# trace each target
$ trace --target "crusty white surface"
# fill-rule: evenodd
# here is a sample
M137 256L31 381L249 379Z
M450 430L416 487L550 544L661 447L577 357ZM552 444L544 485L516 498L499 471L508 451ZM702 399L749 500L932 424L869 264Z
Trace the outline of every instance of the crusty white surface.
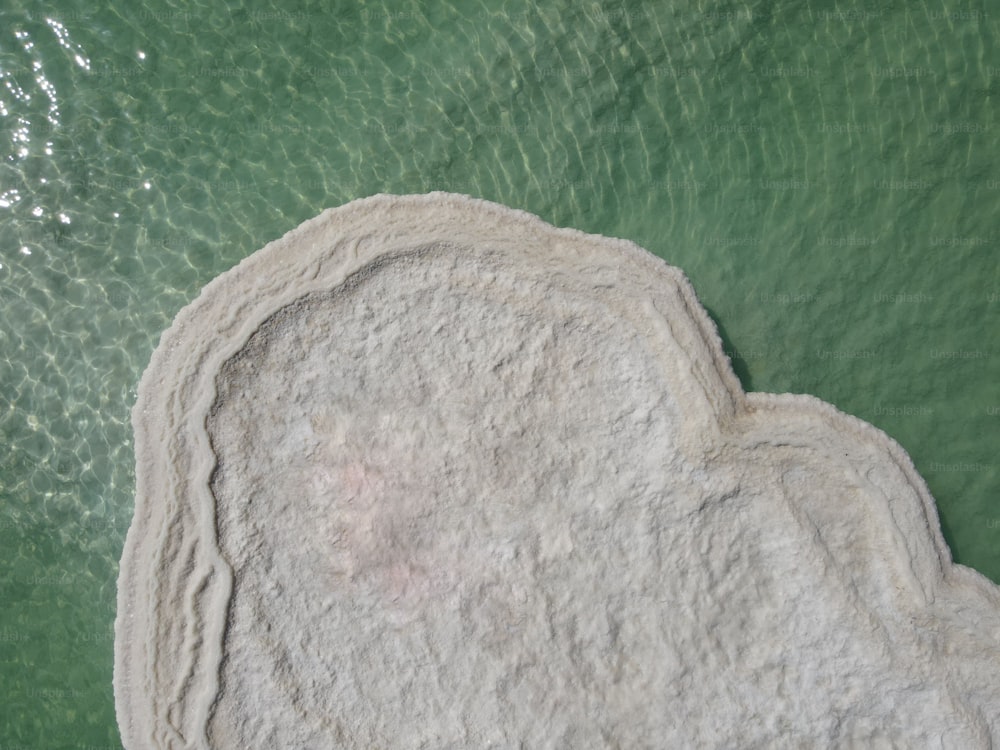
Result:
M929 492L902 449L879 430L809 396L742 394L707 317L682 273L630 243L554 228L529 214L461 196L438 193L421 196L374 196L321 214L213 281L164 335L143 378L133 416L137 457L137 506L121 564L114 689L123 739L127 748L342 748L989 747L1000 740L1000 591L983 576L951 562Z

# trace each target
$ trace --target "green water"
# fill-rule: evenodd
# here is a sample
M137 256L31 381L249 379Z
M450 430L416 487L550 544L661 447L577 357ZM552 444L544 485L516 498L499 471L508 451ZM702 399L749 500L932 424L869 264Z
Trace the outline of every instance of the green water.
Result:
M822 1L733 3L464 3L461 11L443 5L310 3L68 4L8 0L0 10L0 597L0 747L118 748L111 683L116 567L132 511L134 480L129 416L137 381L161 332L208 280L324 208L379 192L457 191L528 210L553 223L632 239L686 271L721 329L739 375L748 390L810 392L884 429L908 450L938 501L945 533L957 560L1000 582L1000 343L1000 271L998 265L1000 14L983 1L882 4Z

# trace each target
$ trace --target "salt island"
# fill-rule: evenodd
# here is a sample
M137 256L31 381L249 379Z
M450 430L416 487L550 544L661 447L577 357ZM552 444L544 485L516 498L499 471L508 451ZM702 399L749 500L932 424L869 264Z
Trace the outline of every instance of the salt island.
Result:
M1000 587L951 560L931 494L903 449L880 430L808 395L743 393L710 319L681 271L632 243L551 226L533 215L463 195L436 194L368 197L321 213L212 281L164 333L141 382L134 411L137 495L120 571L113 688L122 740L129 750L217 748L790 748L906 747L987 748L1000 744Z

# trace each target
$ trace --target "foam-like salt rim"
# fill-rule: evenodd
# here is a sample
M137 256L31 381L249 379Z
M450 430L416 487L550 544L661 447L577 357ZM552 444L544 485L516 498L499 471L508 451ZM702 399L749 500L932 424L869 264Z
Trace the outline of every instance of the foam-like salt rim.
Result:
M208 747L206 729L217 691L227 605L232 589L232 572L217 548L213 499L208 486L214 463L204 420L215 398L215 378L222 364L240 350L265 319L303 295L333 288L383 255L433 243L454 242L466 247L532 247L532 257L557 273L575 273L581 268L606 284L617 284L619 267L632 266L646 282L629 292L662 323L662 334L675 343L680 361L671 378L679 400L689 405L681 435L689 452L752 451L761 446L803 445L835 435L851 458L875 465L868 475L885 499L879 519L891 532L913 602L924 607L946 592L965 591L963 600L986 616L1000 612L998 588L974 571L954 564L941 532L932 496L903 449L880 430L808 395L742 393L714 327L684 275L631 242L552 227L531 214L465 196L435 193L410 196L378 195L326 211L251 256L207 285L196 300L182 310L163 336L142 379L133 413L137 465L135 513L122 556L115 628L114 689L121 734L126 747Z

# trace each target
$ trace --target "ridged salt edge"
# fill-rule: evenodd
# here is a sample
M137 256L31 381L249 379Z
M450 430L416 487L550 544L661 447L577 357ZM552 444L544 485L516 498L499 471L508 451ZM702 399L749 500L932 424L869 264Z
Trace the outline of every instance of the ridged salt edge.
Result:
M142 378L132 415L136 454L136 501L120 567L115 635L114 693L122 740L127 748L208 748L207 727L217 692L232 571L218 550L210 476L215 464L204 422L216 395L215 379L222 364L241 349L261 323L290 302L312 292L330 289L383 255L446 242L468 250L531 242L539 263L570 272L584 259L599 266L602 285L623 284L630 299L661 324L657 335L672 343L681 364L670 378L678 403L687 408L680 437L684 452L705 457L761 447L820 445L818 437L837 436L852 460L876 461L865 476L886 501L881 516L890 528L909 579L910 594L918 605L932 604L944 593L974 624L975 639L995 651L1000 640L1000 589L975 571L954 563L941 532L934 500L905 451L881 430L809 395L743 393L714 326L683 273L631 242L551 226L532 214L463 195L432 193L424 195L377 195L322 212L210 282L164 333ZM995 679L986 676L978 687L1000 697Z

